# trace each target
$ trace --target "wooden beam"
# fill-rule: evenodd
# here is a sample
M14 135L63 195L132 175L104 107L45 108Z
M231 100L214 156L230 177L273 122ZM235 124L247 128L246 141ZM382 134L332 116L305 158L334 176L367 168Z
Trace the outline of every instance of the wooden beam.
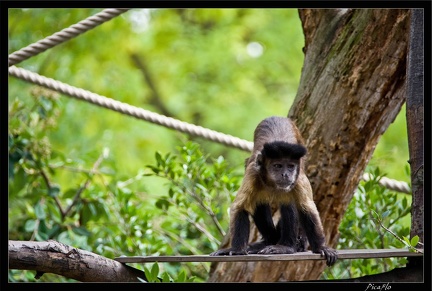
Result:
M310 251L306 252L299 252L294 254L272 255L261 255L255 254L247 255L225 256L194 255L182 256L133 256L131 257L123 256L115 258L113 259L122 263L137 263L160 262L237 262L260 261L286 261L309 260L325 260L320 254L315 254ZM338 250L338 259L365 259L378 258L401 257L406 257L423 256L423 250L420 252L411 252L407 249L348 249L344 250Z

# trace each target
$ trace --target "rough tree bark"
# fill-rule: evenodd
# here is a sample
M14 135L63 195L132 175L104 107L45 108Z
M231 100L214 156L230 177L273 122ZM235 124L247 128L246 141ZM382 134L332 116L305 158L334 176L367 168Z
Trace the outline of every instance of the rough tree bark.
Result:
M366 167L381 136L396 117L405 101L405 84L407 51L409 32L409 9L301 9L299 12L305 37L305 59L298 91L288 116L295 120L306 141L308 151L307 170L314 192L314 198L322 219L328 245L335 247L339 238L338 227ZM210 273L209 282L267 282L317 280L326 266L323 261L302 261L297 262L213 263ZM257 233L253 226L251 240L256 239Z
M424 193L423 189L424 179L424 142L423 138L424 130L424 107L423 103L424 99L424 54L423 27L424 23L423 18L423 9L413 9L411 17L410 39L409 46L408 62L407 77L408 81L407 90L407 118L408 140L410 161L411 173L412 195L413 195L411 211L411 237L418 235L420 239L420 242L424 242ZM423 263L423 259L415 259L409 258L409 265L419 265Z
M138 278L146 279L145 274L141 271L116 261L97 255L93 253L71 247L55 241L40 242L24 241L16 241L10 240L8 244L9 246L9 269L32 270L36 270L36 277L41 276L45 273L51 273L56 274L83 282L140 282Z

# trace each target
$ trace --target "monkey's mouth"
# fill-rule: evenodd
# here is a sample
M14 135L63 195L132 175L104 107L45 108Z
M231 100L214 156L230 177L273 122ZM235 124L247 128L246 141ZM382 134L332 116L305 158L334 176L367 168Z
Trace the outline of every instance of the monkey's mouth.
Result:
M287 191L285 192L291 191L294 186L294 183L288 182L284 183L278 183L277 182L276 187L278 190Z

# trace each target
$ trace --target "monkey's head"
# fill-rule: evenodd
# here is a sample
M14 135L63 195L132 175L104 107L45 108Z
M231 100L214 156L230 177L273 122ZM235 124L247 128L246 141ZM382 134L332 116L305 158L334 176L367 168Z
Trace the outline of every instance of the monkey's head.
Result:
M275 189L287 192L291 191L294 187L301 169L300 162L301 158L306 154L306 148L300 144L294 144L281 141L274 141L276 142L265 143L262 150L256 155L256 165L260 173L260 177L266 186L275 188Z

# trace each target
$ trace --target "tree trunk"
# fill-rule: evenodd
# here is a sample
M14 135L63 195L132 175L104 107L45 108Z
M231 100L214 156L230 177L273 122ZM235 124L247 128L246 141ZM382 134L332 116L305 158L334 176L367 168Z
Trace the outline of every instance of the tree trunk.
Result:
M413 9L411 17L410 42L409 47L407 77L408 81L407 90L407 119L408 139L411 174L412 194L413 196L411 210L411 228L410 237L418 235L420 242L424 243L424 192L423 188L424 180L424 142L423 138L424 130L424 107L423 103L424 99L424 65L423 16L423 9ZM415 264L422 265L423 260L419 258L415 259L409 258L409 264Z
M288 116L294 119L305 139L308 150L306 169L314 191L314 199L321 216L328 245L335 247L339 238L338 227L357 187L363 173L381 136L396 117L405 101L405 88L406 62L409 31L409 9L301 9L299 12L305 37L305 59L298 91ZM294 262L221 263L213 263L208 282L267 282L317 280L326 266L324 261L298 261ZM251 237L258 237L255 227Z

